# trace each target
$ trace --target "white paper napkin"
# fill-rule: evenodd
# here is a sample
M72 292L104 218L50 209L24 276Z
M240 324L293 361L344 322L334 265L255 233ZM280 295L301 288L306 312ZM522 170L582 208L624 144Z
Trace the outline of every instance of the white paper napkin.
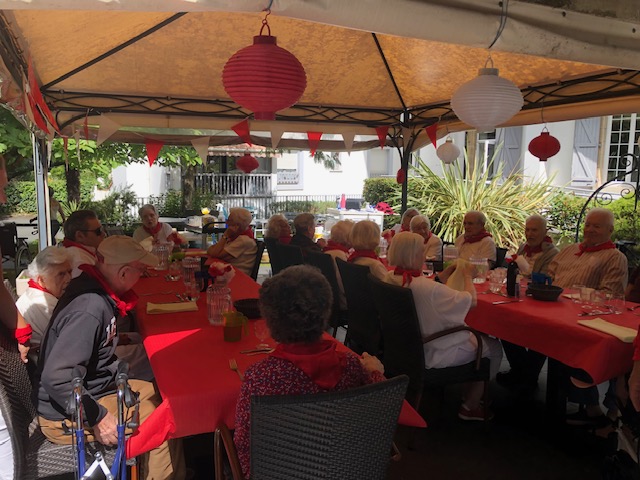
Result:
M617 325L598 317L590 320L578 320L579 324L608 334L618 338L625 343L633 343L637 333L634 329Z
M147 313L152 314L171 313L182 312L197 311L198 309L196 302L192 301L188 302L160 303L147 303Z

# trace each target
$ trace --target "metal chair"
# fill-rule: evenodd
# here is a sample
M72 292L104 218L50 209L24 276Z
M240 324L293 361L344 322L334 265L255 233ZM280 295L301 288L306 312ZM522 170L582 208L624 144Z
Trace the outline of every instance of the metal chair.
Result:
M307 395L288 395L252 396L251 401L251 478L265 480L285 480L350 479L359 478L373 480L386 478L388 464L398 418L408 381L407 376L399 376L390 380L348 390ZM216 478L223 478L223 463L225 450L229 459L234 480L243 479L231 433L224 424L215 431L214 445Z
M335 259L343 283L348 309L347 313L349 326L348 337L345 342L348 347L360 355L364 352L381 357L382 353L380 320L378 311L372 299L372 293L368 278L370 270L365 266L346 262L340 259Z
M453 327L425 337L421 334L419 322L411 289L386 283L369 274L372 292L372 298L380 314L384 350L383 363L385 367L385 375L391 377L404 374L409 377L407 400L419 411L424 390L430 388L442 389L445 385L480 381L484 382L484 404L488 404L489 381L490 377L489 366L489 358L482 358L482 340L478 332L466 326ZM478 345L475 360L464 365L441 368L426 368L424 360L424 346L435 339L461 331L468 331L476 336Z
M257 278L258 273L261 263L262 256L264 252L266 246L264 241L256 240L257 249L256 254L255 261L250 274L251 278L255 281Z

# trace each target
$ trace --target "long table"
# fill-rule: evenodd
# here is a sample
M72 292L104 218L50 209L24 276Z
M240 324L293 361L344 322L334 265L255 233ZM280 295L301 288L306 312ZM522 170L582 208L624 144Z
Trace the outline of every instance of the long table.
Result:
M242 350L254 348L258 342L249 320L250 332L238 342L230 343L223 341L223 328L209 326L206 315L206 295L202 293L197 303L199 308L197 312L151 315L146 314L146 303L151 302L167 302L175 300L175 296L158 294L144 295L156 292L184 291L183 282L168 282L161 276L150 278L142 278L134 290L141 296L136 310L139 327L163 402L127 443L127 456L135 456L156 446L166 439L211 432L222 422L233 429L235 418L235 408L239 394L241 383L236 373L229 368L229 359L235 358L242 372L265 355L248 356L238 353ZM233 301L245 298L257 298L259 285L244 273L237 271L229 285ZM427 426L424 421L405 401L399 420L400 424L421 427ZM340 349L347 348L338 343Z

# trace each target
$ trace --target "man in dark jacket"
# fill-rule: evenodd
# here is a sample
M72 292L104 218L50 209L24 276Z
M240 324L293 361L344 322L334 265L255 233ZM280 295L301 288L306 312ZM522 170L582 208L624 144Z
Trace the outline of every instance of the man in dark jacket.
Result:
M310 213L303 213L296 216L293 221L295 232L291 240L290 245L296 246L300 247L304 255L308 252L322 252L322 247L327 243L321 238L317 243L313 241L315 233L315 225L316 227L315 217Z
M62 423L72 426L65 411L72 389L72 371L78 364L86 368L83 403L89 441L95 440L106 445L115 445L117 441L116 418L116 378L119 362L114 353L117 342L117 320L134 307L137 298L132 289L148 266L155 266L159 260L129 237L113 236L104 240L97 249L98 261L95 266L84 265L80 276L72 280L56 307L42 345L34 392L41 429L47 438L55 443L70 443L71 437L63 435ZM184 479L184 460L180 443L172 440L164 443L149 452L147 478L160 479ZM130 380L131 388L140 393L140 422L144 421L161 401L152 384L141 380Z

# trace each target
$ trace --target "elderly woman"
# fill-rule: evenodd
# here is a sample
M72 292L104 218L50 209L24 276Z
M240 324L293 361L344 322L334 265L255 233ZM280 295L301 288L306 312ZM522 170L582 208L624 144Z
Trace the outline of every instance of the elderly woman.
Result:
M470 308L476 306L476 291L472 280L473 268L464 269L464 291L456 291L443 284L422 276L421 269L424 258L424 238L414 233L402 232L395 236L388 253L388 262L396 268L393 272L389 272L384 280L388 283L411 288L413 295L422 335L427 336L443 330L465 324L465 317ZM476 337L468 331L461 331L432 341L424 347L426 368L437 368L461 365L474 360L477 348ZM485 407L481 403L483 388L482 381L468 384L464 400L457 415L464 420L484 420ZM489 358L492 378L498 372L502 356L502 349L498 340L483 336L483 356ZM455 268L453 265L442 272L441 277L445 281Z
M354 222L349 220L341 220L334 224L330 231L330 238L323 250L324 253L331 255L334 259L337 280L340 293L340 305L341 309L346 310L347 306L343 283L335 261L336 257L347 262L351 246L349 236L354 225Z
M252 219L252 215L247 209L239 208L231 208L227 221L227 229L218 242L207 250L208 255L214 258L218 258L231 264L238 269L249 275L254 264L257 248L250 225Z
M71 279L72 269L70 256L66 248L52 247L47 247L38 254L28 267L28 273L30 277L26 291L22 294L16 303L16 306L28 324L30 324L33 330L32 341L37 344L41 343L48 326L53 311L58 301Z
M431 227L429 218L425 215L415 215L410 222L410 229L412 233L416 233L423 237L424 241L425 255L425 260L442 260L442 247L443 243L442 240L431 232Z
M150 204L145 204L138 210L142 225L134 231L133 237L138 243L152 236L153 243L166 243L173 242L178 244L182 242L181 238L174 232L170 224L160 222L156 208Z
M248 478L250 474L250 398L255 395L299 395L348 389L383 380L383 368L378 359L365 353L362 360L350 352L338 351L336 342L322 338L331 312L332 294L330 285L318 270L305 265L290 267L264 282L260 291L260 307L274 341L278 342L275 351L266 358L247 369L237 405L234 440L244 475Z
M289 244L291 241L291 228L286 218L281 214L275 214L270 217L267 223L265 234L265 238L272 238L283 244Z
M375 222L368 220L362 220L355 224L350 234L350 241L354 250L348 258L348 262L369 267L371 274L380 279L385 279L387 270L375 251L380 241L380 228Z
M412 218L420 214L416 208L408 208L402 215L400 223L395 225L390 229L383 232L382 236L390 243L394 235L400 232L406 232L410 231L410 222Z

